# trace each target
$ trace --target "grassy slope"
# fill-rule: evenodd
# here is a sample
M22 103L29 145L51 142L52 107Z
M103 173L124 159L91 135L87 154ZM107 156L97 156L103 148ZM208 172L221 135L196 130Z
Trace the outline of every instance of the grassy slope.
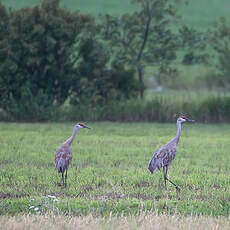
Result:
M195 28L205 29L213 23L217 19L222 16L226 16L226 17L230 18L229 14L230 2L229 0L221 0L221 4L219 0L190 0L189 6L180 6L180 12L185 22L192 26L197 27ZM92 14L96 16L101 13L110 13L115 15L119 15L123 13L134 9L135 7L131 4L129 0L109 0L111 1L103 0L60 0L61 4L65 7L75 10L79 10L84 13L88 13ZM30 6L35 5L41 2L41 0L0 0L3 3L7 6L15 8L20 8L26 6Z
M212 26L215 21L221 17L226 17L230 20L229 9L230 5L230 1L226 0L221 1L217 0L201 0L203 1L197 0L192 0L188 1L190 2L188 6L181 7L181 13L185 21L188 25L193 26L196 28L207 30L207 27Z
M33 208L29 209L30 206L38 207L41 212L51 211L56 213L63 212L70 212L75 215L89 213L107 215L111 212L115 213L134 214L140 211L156 211L170 213L217 215L229 216L230 210L229 200L230 194L229 166L230 156L228 151L230 147L229 138L230 125L184 125L178 154L169 172L169 177L183 189L178 194L170 184L168 190L164 191L162 173L157 171L153 176L147 171L148 162L154 151L171 139L176 132L176 124L124 123L91 123L92 130L80 130L72 147L74 154L68 177L70 183L66 189L59 186L60 177L55 170L53 162L55 149L72 133L73 124L68 123L56 124L52 123L42 124L30 124L0 123L0 214L24 212L35 212ZM54 203L48 198L42 196L53 195L57 196L59 202Z

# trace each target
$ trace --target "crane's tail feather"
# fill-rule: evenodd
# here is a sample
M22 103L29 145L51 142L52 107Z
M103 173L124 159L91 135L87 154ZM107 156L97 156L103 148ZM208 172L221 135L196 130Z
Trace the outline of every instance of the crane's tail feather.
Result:
M56 166L56 167L58 171L58 173L64 173L65 169L65 161L62 157L58 162Z
M158 160L154 158L152 158L149 162L148 168L151 173L153 174L157 168L160 170L160 164L159 166L160 161L159 163Z

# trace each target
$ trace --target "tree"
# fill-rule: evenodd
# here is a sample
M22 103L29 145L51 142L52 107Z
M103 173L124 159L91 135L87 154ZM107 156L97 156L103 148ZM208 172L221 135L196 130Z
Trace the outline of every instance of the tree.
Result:
M179 29L179 34L181 47L183 52L185 53L182 62L182 64L189 65L195 64L208 63L209 55L205 52L208 44L208 34L204 32L197 31L196 29L188 27L189 26L183 25Z
M215 29L212 30L211 40L211 44L218 57L217 69L218 71L214 79L218 85L222 87L229 88L230 86L230 66L229 62L230 58L230 25L226 19L227 18L221 18L219 22L215 25Z
M101 25L101 29L104 39L105 39L111 42L113 48L112 52L115 53L115 59L119 60L119 61L135 67L139 81L139 88L140 96L143 97L144 89L144 84L143 75L145 64L152 64L170 62L176 58L176 50L179 44L176 36L173 31L171 24L177 15L175 4L179 1L173 0L133 0L132 3L138 4L138 11L131 14L125 14L120 17L115 17L107 15L103 18L103 22Z
M138 91L137 83L134 77L134 70L125 68L124 64L114 61L110 63L111 59L110 54L106 48L104 43L100 41L93 36L88 38L83 41L80 47L79 53L81 58L78 64L78 76L75 80L73 84L71 100L71 104L86 104L95 106L96 105L102 105L112 101L122 100L123 99L125 100L137 95L137 89Z
M70 90L73 80L76 76L76 68L75 64L79 57L75 49L85 31L90 30L89 28L94 26L93 18L76 12L72 12L59 7L59 0L43 0L41 4L32 8L25 8L18 10L9 12L0 4L0 18L1 22L0 27L0 56L1 60L0 67L0 106L8 111L12 111L12 104L17 105L24 104L28 113L32 108L33 103L36 107L44 106L46 107L54 104L61 105L70 94Z

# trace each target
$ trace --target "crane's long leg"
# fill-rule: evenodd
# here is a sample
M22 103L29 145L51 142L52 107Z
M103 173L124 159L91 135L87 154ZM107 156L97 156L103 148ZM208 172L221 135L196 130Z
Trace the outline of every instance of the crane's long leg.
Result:
M62 170L62 181L64 187L64 172Z
M67 170L66 168L65 181L65 188L67 185Z
M166 180L167 180L172 184L174 185L176 189L179 189L179 187L173 182L167 178L167 176L168 166L165 166L163 168L164 170L164 174L165 186L166 189Z
M164 180L165 185L165 189L167 189L166 180L167 182L167 175L166 166L163 166Z

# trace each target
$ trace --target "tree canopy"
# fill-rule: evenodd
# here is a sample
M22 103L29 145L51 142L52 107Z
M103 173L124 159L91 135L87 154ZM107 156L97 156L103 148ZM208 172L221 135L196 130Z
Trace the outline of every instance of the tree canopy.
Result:
M26 8L16 11L8 11L1 5L0 9L1 11L0 16L2 21L0 29L1 35L0 48L1 46L0 55L1 59L0 68L0 84L1 106L9 110L13 104L28 104L28 110L32 108L32 103L35 106L48 106L54 103L58 104L62 104L69 95L72 81L75 76L75 53L73 52L75 45L78 41L86 28L92 26L94 22L90 16L86 16L76 12L71 12L65 9L59 8L59 0L44 0L41 5L31 8Z

